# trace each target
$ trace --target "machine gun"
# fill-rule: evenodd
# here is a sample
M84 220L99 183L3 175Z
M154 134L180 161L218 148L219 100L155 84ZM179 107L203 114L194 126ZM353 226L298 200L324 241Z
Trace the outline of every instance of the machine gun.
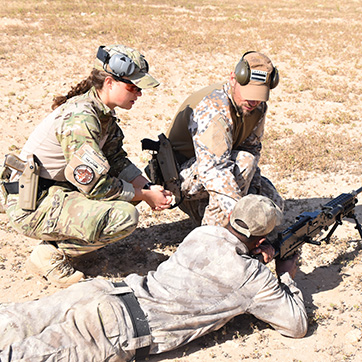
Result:
M305 212L297 216L295 223L283 231L279 233L277 239L271 242L276 250L275 257L279 257L282 259L288 259L305 243L317 245L321 245L321 241L330 242L330 239L337 227L342 224L342 219L346 218L350 218L354 220L356 224L355 228L357 229L362 240L362 228L354 212L357 201L357 195L362 192L362 186L360 188L350 193L343 193L326 204L321 207L321 210L317 210L313 212ZM315 241L314 238L323 231L327 231L333 223L333 226L325 238L320 241Z

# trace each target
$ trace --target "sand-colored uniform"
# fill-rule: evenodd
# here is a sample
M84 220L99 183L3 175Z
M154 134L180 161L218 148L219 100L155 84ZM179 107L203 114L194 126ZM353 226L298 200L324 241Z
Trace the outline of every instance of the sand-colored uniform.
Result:
M261 176L258 164L262 147L261 142L263 136L267 106L266 102L261 102L259 106L247 116L240 115L232 99L229 84L214 84L195 93L185 100L178 111L167 133L181 166L181 189L185 198L179 207L191 216L195 222L210 225L225 225L229 214L238 200L249 193L259 193L272 199L279 207L283 208L283 200L269 180Z
M98 279L78 283L65 290L37 301L9 305L0 310L0 361L45 361L66 360L71 362L94 361L130 361L134 354L135 346L142 347L149 344L151 355L174 349L223 326L235 316L246 313L251 314L269 324L281 334L296 338L303 337L307 330L308 320L301 293L288 273L281 274L279 281L267 267L249 256L247 247L225 228L214 226L201 226L190 233L171 257L145 276L131 274L124 280L134 293L148 321L151 335L134 338L132 323L119 295L128 291L114 287L110 281Z
M25 144L20 156L25 161L28 154L34 154L40 162L40 171L41 181L50 180L56 183L39 194L36 211L25 211L18 206L18 194L9 194L7 201L7 214L13 227L27 236L54 242L69 255L73 256L89 252L121 239L130 234L136 227L138 220L138 211L129 201L136 195L131 181L142 173L128 158L123 148L123 134L114 112L100 100L94 88L86 93L72 98L55 110L38 125ZM11 181L16 181L19 175L14 174Z

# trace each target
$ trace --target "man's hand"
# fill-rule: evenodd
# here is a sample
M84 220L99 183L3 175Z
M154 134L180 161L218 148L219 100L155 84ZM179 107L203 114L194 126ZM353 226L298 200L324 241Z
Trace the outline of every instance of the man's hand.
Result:
M285 260L281 260L280 258L276 258L276 272L279 277L282 273L288 272L293 280L295 276L298 269L297 265L297 261L299 256L296 252L296 254L294 254L292 258Z
M272 245L267 243L265 245L263 242L263 244L252 250L251 249L251 254L255 255L260 254L260 257L258 257L259 260L265 264L266 264L273 260L275 252L275 251Z

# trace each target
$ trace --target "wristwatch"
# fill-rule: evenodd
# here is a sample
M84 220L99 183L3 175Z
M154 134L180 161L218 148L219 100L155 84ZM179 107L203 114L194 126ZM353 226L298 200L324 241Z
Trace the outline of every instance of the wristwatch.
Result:
M143 189L148 190L149 190L152 185L156 185L155 184L151 182L147 182L143 187Z

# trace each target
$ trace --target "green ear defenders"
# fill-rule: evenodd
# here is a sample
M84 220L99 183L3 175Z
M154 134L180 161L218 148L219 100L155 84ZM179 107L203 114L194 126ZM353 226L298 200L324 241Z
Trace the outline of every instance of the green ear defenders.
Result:
M249 63L244 58L247 54L255 52L256 51L249 51L245 53L244 54L241 59L236 66L235 70L235 74L237 82L242 86L246 85L250 82L252 74ZM274 67L272 72L270 75L270 80L269 89L273 89L278 85L279 81L279 73L276 67Z
M103 69L107 72L119 78L126 77L131 75L135 72L136 66L132 59L131 59L126 55L122 53L116 53L111 56L104 48L104 46L100 46L97 53L97 58L102 61L103 65ZM111 70L106 69L107 64Z

